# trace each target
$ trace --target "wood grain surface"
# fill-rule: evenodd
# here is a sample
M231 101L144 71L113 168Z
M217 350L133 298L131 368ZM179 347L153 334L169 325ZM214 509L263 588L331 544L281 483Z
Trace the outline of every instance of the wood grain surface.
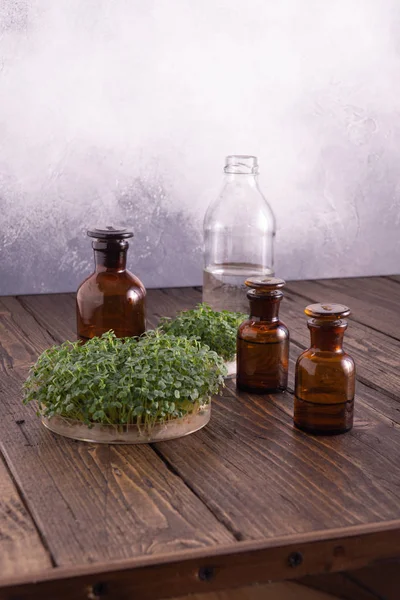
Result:
M312 574L342 571L351 566L355 569L375 561L379 555L381 560L390 560L394 552L400 554L400 520L379 525L348 527L343 537L343 530L338 529L312 534L279 537L258 543L253 541L234 545L214 547L208 550L187 550L183 552L145 557L89 566L62 567L33 577L3 578L0 593L0 600L23 600L55 597L59 600L82 600L105 596L111 600L130 600L135 597L144 600L153 600L187 594L241 587L249 583L265 583L276 580L291 579Z
M140 555L232 542L233 537L181 480L157 455L149 446L106 446L81 443L58 437L43 428L32 406L24 407L21 403L21 385L27 374L27 369L39 352L51 345L60 333L66 304L73 305L73 298L63 296L61 300L51 296L57 307L47 330L42 329L39 318L33 310L24 310L22 302L12 298L4 300L9 312L0 315L3 358L3 377L0 382L0 401L5 417L0 423L2 450L9 469L19 484L32 515L48 545L53 561L58 565L77 564L120 559ZM70 337L66 324L63 339ZM29 300L46 300L45 296Z
M398 311L397 299L398 291L396 282L384 277L370 277L368 278L330 279L302 282L290 282L288 288L307 300L310 299L314 301L323 302L327 300L347 305L353 310L353 320L358 321L380 332L400 340L400 315Z
M304 534L316 537L332 528L345 534L352 527L376 526L400 519L400 343L399 324L400 282L395 277L289 283L280 313L291 333L289 391L279 395L257 396L237 392L234 380L229 381L221 397L214 399L212 420L206 428L186 438L147 446L104 446L70 441L46 431L37 419L34 407L21 405L21 387L28 369L42 349L75 337L75 297L71 294L0 298L0 438L4 464L0 463L1 495L20 503L27 525L13 545L1 535L7 528L0 519L0 565L7 565L1 575L27 574L56 565L61 569L151 556L168 555L196 550L211 557L217 548ZM294 363L297 357L310 343L303 308L314 301L343 302L354 310L345 337L345 347L355 360L358 374L354 429L344 436L313 438L295 429L292 424ZM174 316L178 310L191 308L202 300L199 288L148 290L148 326L155 326L161 316ZM352 599L361 588L367 599L367 584L360 573L352 579L335 576L336 590L346 581L343 597ZM371 557L361 563L346 554L346 569L370 564ZM323 589L322 575L315 585Z
M43 571L52 566L50 557L29 514L24 505L1 457L0 458L0 569L1 577L22 575Z
M333 594L337 597L349 600L398 600L400 595L400 563L397 561L390 561L388 563L352 571L345 573L338 573L309 576L300 580L301 583L312 588Z
M176 600L205 600L333 600L338 597L323 592L319 592L313 589L309 589L296 583L288 582L286 583L273 583L265 585L255 585L228 591L214 592L202 594L194 594L190 596L176 598Z

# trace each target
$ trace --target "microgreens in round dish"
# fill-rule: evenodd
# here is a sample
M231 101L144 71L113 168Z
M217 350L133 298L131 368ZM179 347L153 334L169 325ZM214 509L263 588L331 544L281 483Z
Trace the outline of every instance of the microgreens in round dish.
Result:
M139 338L118 338L111 332L95 337L84 344L68 342L48 349L42 353L33 367L24 386L24 403L35 400L39 407L39 414L48 419L59 416L79 421L89 426L96 424L126 424L151 429L154 425L168 422L194 413L202 406L209 404L212 396L224 385L225 368L221 357L197 340L163 334L160 330L150 331Z
M175 319L171 319L163 316L160 321L160 327L165 333L190 338L194 338L205 344L227 361L232 361L236 353L236 342L237 330L239 326L248 316L244 314L227 311L222 311L218 312L211 309L205 302L198 305L195 309L179 312Z

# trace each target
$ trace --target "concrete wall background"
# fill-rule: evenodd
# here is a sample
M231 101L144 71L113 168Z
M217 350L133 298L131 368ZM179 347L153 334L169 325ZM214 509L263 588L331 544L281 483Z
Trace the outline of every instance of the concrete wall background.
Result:
M201 221L208 203L219 191L225 154L245 153L259 156L261 186L277 216L276 271L286 279L399 273L400 253L399 219L400 109L400 4L395 0L337 0L329 3L316 0L189 0L1 0L0 9L0 294L71 291L92 268L92 253L85 229L92 224L114 223L131 225L136 233L130 251L130 268L149 286L188 285L201 283Z

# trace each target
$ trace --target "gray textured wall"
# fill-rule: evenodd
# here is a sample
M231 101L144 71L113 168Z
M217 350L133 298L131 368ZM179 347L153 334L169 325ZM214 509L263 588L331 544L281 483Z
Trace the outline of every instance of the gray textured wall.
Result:
M260 182L277 216L276 272L289 279L398 272L400 260L399 211L400 123L400 3L396 0L300 0L62 0L0 0L0 294L73 290L92 267L91 244L84 234L87 225L111 223L132 225L136 235L130 249L130 267L149 286L198 284L201 280L201 222L206 206L218 191L225 154L235 153L257 154L261 165Z

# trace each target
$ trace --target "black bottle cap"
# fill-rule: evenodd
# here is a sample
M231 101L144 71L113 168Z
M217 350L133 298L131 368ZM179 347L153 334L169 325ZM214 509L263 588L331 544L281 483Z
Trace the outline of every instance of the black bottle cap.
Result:
M134 234L126 228L120 227L115 228L115 227L109 226L99 228L94 228L87 230L87 236L101 240L117 240L131 238Z
M350 315L350 310L347 306L339 304L323 303L318 303L316 304L308 305L304 311L307 316L319 319L324 319L322 318L331 319L339 319L344 318Z

